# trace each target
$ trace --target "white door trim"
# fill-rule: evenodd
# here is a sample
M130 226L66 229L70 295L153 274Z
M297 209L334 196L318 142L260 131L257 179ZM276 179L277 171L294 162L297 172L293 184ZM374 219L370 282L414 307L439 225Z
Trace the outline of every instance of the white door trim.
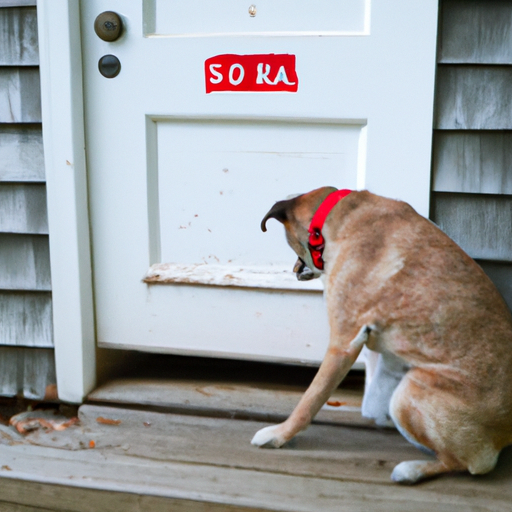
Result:
M37 0L42 106L43 136L47 189L52 287L53 323L57 382L59 399L78 404L95 385L96 375L94 318L86 166L85 151L80 20L79 0Z

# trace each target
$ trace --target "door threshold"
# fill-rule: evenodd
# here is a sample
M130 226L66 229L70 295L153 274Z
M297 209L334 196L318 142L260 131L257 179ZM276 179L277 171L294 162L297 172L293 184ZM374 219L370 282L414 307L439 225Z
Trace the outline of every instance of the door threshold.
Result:
M144 408L156 411L205 416L273 422L283 422L293 410L316 374L316 368L247 361L241 361L149 354L141 354L125 374L105 381L87 396L86 403L94 404L117 405L134 409ZM361 406L364 389L364 372L352 371L315 417L314 423L374 427L374 421L361 417Z

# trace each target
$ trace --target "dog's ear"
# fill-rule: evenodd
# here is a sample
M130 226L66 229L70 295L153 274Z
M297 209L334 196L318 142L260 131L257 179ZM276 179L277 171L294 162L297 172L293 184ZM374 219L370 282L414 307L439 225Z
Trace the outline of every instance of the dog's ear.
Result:
M288 213L290 210L292 205L293 199L289 200L285 200L277 202L264 217L261 223L261 229L263 232L267 232L266 223L268 219L273 218L284 224L288 221Z

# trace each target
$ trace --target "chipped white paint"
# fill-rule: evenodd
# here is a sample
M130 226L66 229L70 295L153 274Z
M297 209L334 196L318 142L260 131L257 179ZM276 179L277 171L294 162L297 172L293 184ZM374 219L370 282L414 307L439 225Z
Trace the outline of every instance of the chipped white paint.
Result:
M260 266L246 267L227 265L193 264L189 265L185 264L164 263L152 265L144 279L145 283L156 284L189 284L223 286L232 286L250 288L265 288L285 290L304 290L323 291L322 281L318 279L305 282L298 281L294 273L284 268L271 266L265 267Z

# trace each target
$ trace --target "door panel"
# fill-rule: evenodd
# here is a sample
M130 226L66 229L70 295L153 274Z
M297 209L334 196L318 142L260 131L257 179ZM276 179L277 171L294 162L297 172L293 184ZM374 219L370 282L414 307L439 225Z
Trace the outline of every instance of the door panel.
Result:
M158 180L161 255L159 261L197 264L208 263L242 265L281 265L287 269L294 256L284 241L282 229L272 229L270 235L261 232L259 226L262 218L261 201L253 201L254 197L268 197L268 206L292 193L309 190L319 183L344 183L355 189L358 148L361 126L330 123L293 122L252 120L244 121L235 119L230 120L200 119L169 120L157 122Z
M215 34L220 36L249 34L253 35L274 34L286 35L299 34L364 34L368 29L370 1L366 0L324 0L316 2L289 0L259 0L256 5L235 0L218 0L213 4L209 4L203 0L191 0L184 2L177 0L144 0L144 19L145 35L172 36L192 35L211 36Z

